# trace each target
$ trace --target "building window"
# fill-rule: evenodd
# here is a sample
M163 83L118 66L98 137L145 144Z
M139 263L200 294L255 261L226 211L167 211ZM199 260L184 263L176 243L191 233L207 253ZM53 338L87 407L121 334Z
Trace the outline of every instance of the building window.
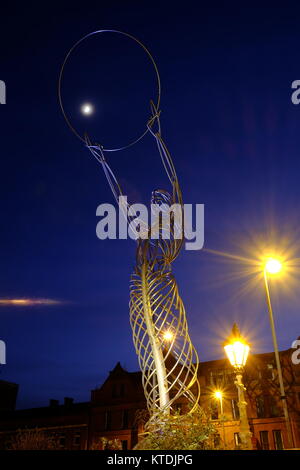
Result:
M218 418L218 404L215 400L211 402L211 419L213 420L217 420Z
M275 376L273 364L269 364L271 363L267 364L267 378L271 380L274 380L275 378Z
M129 414L127 409L122 411L122 429L127 429L128 427L128 416Z
M264 418L265 416L265 410L264 397L265 396L261 395L257 397L256 398L256 405L257 417L260 418Z
M105 414L105 430L110 430L111 428L111 411L106 411Z
M239 409L238 404L236 399L232 399L231 402L232 412L232 416L234 420L238 420L240 417Z
M265 364L260 370L260 378L263 380L274 380L275 376L273 364L269 363L267 364Z
M78 447L80 446L81 436L80 432L76 432L73 437L73 446Z
M231 370L233 369L226 369L224 372L225 378L225 382L227 385L234 384L235 378L235 373Z
M271 394L269 398L270 412L270 417L277 417L281 415L276 398L272 395Z
M224 371L222 370L214 370L210 372L210 382L212 386L217 386L215 387L223 386L224 384Z
M60 448L65 448L66 442L66 438L64 434L60 434L59 437L59 442L58 440Z
M113 398L124 397L125 395L125 385L124 383L118 384L120 383L114 383L112 386L112 396Z
M210 382L211 386L218 387L223 387L226 383L226 385L235 383L234 382L235 378L234 372L230 369L226 369L222 370L211 370L210 373Z
M273 430L274 446L276 450L283 450L283 443L281 430Z
M128 442L127 440L123 440L121 441L122 449L123 450L127 450L128 448Z
M121 384L120 385L120 396L123 397L125 396L125 384L123 383Z
M262 450L269 450L269 442L268 431L260 431L260 438Z
M221 443L221 439L219 434L217 433L214 437L214 447L217 448L219 447Z
M241 442L240 436L238 432L236 433L234 433L234 439L235 447L239 448L238 447L240 446Z

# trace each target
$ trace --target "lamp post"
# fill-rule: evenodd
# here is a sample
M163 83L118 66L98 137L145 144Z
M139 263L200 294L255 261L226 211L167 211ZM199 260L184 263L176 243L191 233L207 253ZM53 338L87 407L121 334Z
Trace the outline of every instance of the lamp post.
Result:
M216 390L214 394L214 396L218 401L219 399L220 405L220 411L222 417L223 414L223 395L221 391L217 390Z
M235 384L238 391L238 403L240 418L240 437L243 449L253 449L252 445L250 428L248 420L246 408L247 404L244 393L246 389L242 382L242 374L246 363L250 348L248 344L244 341L236 324L234 324L232 330L232 337L225 343L224 348L227 356L234 369L236 376Z
M278 376L280 392L280 396L282 404L284 416L286 424L289 447L294 447L293 442L292 433L288 410L286 396L283 381L282 371L279 354L276 334L271 300L269 287L268 282L268 274L275 275L279 273L282 269L282 263L278 259L272 258L268 258L264 265L264 281L268 310L270 323L272 334L275 357L276 365Z
M225 435L224 423L223 406L223 392L219 390L216 390L214 393L214 398L220 402L220 421L222 425L222 429L223 439L224 448L226 448Z

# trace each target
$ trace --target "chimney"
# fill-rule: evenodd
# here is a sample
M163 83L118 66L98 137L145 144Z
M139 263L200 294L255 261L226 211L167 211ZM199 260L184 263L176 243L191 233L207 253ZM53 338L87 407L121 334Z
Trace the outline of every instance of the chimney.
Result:
M64 405L65 407L69 407L72 406L74 399L69 397L65 397L64 400Z
M50 399L49 402L49 406L52 408L57 407L59 404L59 400L54 399Z

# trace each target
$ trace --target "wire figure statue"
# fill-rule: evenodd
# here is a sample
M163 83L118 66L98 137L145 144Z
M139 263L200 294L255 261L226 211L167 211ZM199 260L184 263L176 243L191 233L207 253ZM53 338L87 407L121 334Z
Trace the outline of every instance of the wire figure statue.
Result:
M197 408L200 394L200 386L197 378L198 364L198 356L189 335L185 310L172 269L172 264L179 254L184 242L184 233L183 218L175 218L173 212L168 210L175 204L180 207L183 216L183 201L180 186L171 156L162 138L159 107L160 97L160 79L156 65L150 53L141 42L132 36L118 31L108 31L123 34L140 44L147 53L155 67L158 83L158 99L156 104L151 101L151 117L148 122L146 130L139 139L122 148L127 148L149 132L155 139L160 156L170 184L169 191L159 189L152 192L151 203L167 212L170 216L167 225L162 226L161 219L150 225L139 219L140 235L137 240L136 263L130 282L130 320L135 348L142 374L143 386L151 421L154 422L160 412L170 413L176 401L184 396L190 404L190 413ZM59 99L64 116L72 131L84 141L86 146L101 165L115 199L119 204L122 200L124 215L130 223L130 207L112 170L106 161L105 152L120 150L121 149L105 149L102 145L94 143L86 133L82 138L71 125L65 114L61 97L61 84L63 69L72 50L88 35L73 46L64 61L59 80ZM163 233L167 230L169 237Z

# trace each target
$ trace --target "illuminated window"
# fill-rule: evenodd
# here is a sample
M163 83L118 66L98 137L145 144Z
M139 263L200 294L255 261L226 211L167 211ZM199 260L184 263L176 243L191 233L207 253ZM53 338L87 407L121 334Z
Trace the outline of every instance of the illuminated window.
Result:
M273 430L273 432L274 446L276 450L283 450L283 443L281 430Z
M230 384L234 383L235 377L234 372L230 369L223 369L221 370L211 370L210 373L210 384L215 387L221 387L225 385L226 384Z
M210 371L210 383L212 386L219 387L223 385L224 385L225 381L224 371L222 370L214 370Z
M263 450L269 450L269 440L268 431L260 431L260 436L261 446Z
M257 416L258 418L262 418L266 417L265 414L265 408L264 397L265 396L261 395L257 397L256 398L256 406Z
M237 432L238 433L234 433L234 439L235 447L239 447L241 443L241 441L239 433Z
M235 375L233 370L231 369L225 369L224 372L225 384L229 384L229 385L234 383L235 379Z

